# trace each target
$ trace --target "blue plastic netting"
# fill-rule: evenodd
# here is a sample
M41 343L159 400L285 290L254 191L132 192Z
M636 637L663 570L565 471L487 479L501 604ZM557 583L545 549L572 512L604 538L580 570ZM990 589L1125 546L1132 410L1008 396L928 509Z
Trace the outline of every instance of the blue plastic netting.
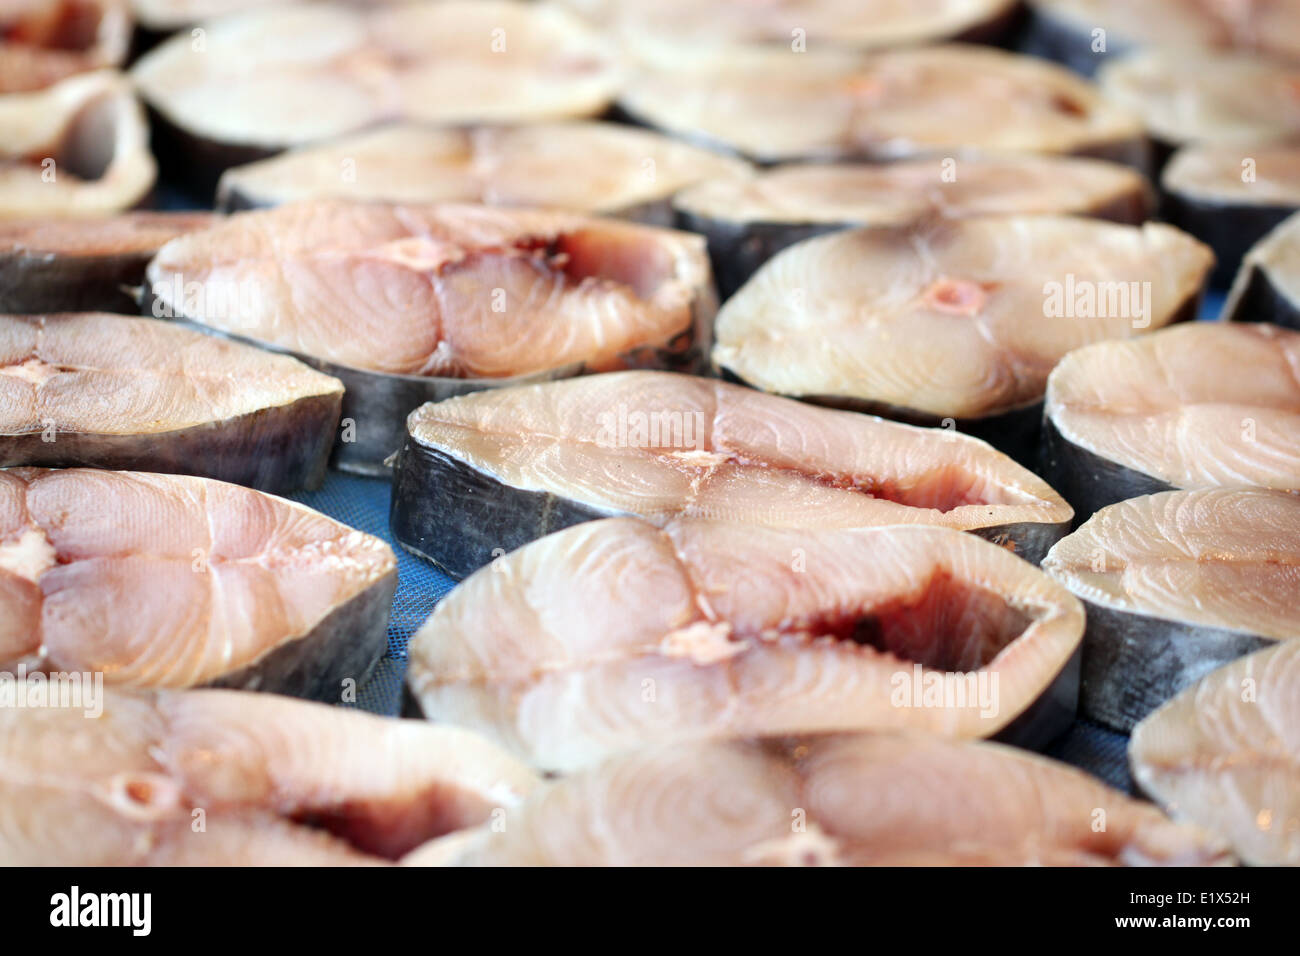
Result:
M388 520L391 486L388 480L331 472L320 490L295 494L291 498L360 530L383 538L392 546L398 558L399 582L392 607L388 635L388 652L370 678L358 688L358 706L377 713L395 714L399 711L401 684L405 672L407 647L411 636L454 583L452 579L427 562L417 558L397 546L389 531Z

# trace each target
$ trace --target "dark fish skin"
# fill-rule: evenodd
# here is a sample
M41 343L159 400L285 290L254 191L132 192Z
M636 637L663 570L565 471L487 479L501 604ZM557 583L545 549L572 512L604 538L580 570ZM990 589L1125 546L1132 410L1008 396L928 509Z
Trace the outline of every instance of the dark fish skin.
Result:
M320 488L327 471L329 455L339 416L340 397L336 394L303 398L285 407L261 409L248 415L160 434L116 436L59 431L49 443L38 433L0 437L0 467L22 466L63 467L89 467L200 476L225 481L274 494Z
M307 634L272 651L254 664L211 683L209 687L269 692L336 704L343 699L343 680L352 680L357 687L368 678L387 649L387 634L391 604L397 585L397 573L395 569L343 604L335 608Z
M98 311L132 314L138 312L138 303L129 289L140 286L152 253L130 253L115 255L76 257L49 257L38 254L12 253L0 256L0 312L17 314Z
M1108 32L1106 52L1093 52L1091 28L1085 29L1055 16L1041 4L1030 4L1015 48L1020 52L1057 62L1086 77L1092 77L1106 61L1122 57L1137 48L1133 44L1120 42Z
M1233 280L1247 251L1273 229L1296 211L1294 207L1235 204L1207 200L1166 190L1162 194L1162 217L1210 246L1215 255L1216 265L1208 280L1213 286L1226 286ZM1262 317L1260 321L1276 321Z
M1243 265L1243 271L1236 280L1241 290L1225 307L1225 312L1221 317L1224 321L1269 323L1300 332L1300 305L1291 301L1270 279L1269 270L1254 264Z
M189 132L171 121L152 105L145 104L149 121L151 147L164 176L183 185L190 195L206 204L215 193L220 176L226 169L268 158L277 154L281 150L212 141Z
M582 504L550 493L522 490L508 485L408 436L395 463L389 522L395 540L403 548L434 563L457 581L502 555L546 535L580 523L610 516Z
M1084 639L1079 707L1081 715L1124 733L1183 689L1191 685L1218 667L1277 642L1247 633L1168 620L1106 608L1081 598L1085 606L1087 626Z
M132 315L140 311L136 290L143 285L146 266L158 248L126 250L112 253L90 254L65 253L55 249L40 248L39 244L0 252L0 313L25 314L102 311ZM190 228L199 228L211 219L206 213L176 214L178 235L187 228L180 220L187 220Z
M1034 751L1042 751L1068 731L1074 724L1079 711L1082 648L1079 648L1071 657L1041 695L1004 728L990 739L997 742Z
M1073 444L1062 436L1049 416L1044 416L1042 428L1042 454L1039 472L1075 509L1074 528L1105 507L1130 498L1172 490L1173 486L1154 477L1126 467Z

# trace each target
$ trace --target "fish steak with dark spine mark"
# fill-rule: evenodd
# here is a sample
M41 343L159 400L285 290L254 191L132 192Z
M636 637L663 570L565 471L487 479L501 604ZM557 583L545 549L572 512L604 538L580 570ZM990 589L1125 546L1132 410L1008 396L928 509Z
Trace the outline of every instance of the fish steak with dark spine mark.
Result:
M681 228L706 235L721 297L728 298L772 255L802 239L852 226L906 226L930 220L993 214L1081 214L1136 225L1149 217L1155 201L1146 178L1130 167L1085 158L1020 155L977 157L959 160L934 158L898 161L886 164L789 164L748 177L716 179L682 190L673 201Z
M179 235L213 225L218 221L212 214L200 212L130 212L115 216L0 220L0 313L35 313L101 311L135 314L139 312L138 288L143 284L146 266L163 244Z
M448 204L406 206L322 200L236 214L217 227L170 241L147 268L146 312L190 320L207 329L282 350L344 381L343 420L355 423L355 435L336 444L336 462L345 469L387 475L383 462L404 444L403 417L424 402L500 385L629 367L695 368L705 360L716 304L704 239L686 233L562 212Z
M493 814L517 803L538 784L532 772L489 743L460 730L398 720L266 694L215 690L133 692L106 689L99 701L100 713L67 706L7 706L0 709L0 866L306 866L379 865L396 859L431 838L490 820ZM25 701L44 692L21 682L13 686Z
M769 865L973 866L1220 865L1233 862L1225 842L1196 826L1172 822L1154 806L1130 798L1072 767L997 744L949 741L924 735L859 733L798 739L691 743L642 749L534 790L520 807L508 809L498 833L485 825L433 841L403 859L407 865L519 865L716 866Z
M921 156L946 157L996 151L1091 155L1144 166L1148 152L1139 119L1105 101L1094 86L1054 64L985 47L954 44L863 55L829 51L733 50L674 48L672 56L632 72L618 103L632 119L691 140L722 146L762 162L847 159L890 160Z
M156 117L155 131L164 163L198 184L211 187L225 168L258 159L288 147L335 138L385 122L401 120L456 125L477 123L549 121L597 116L608 108L621 82L622 69L613 46L570 12L548 4L492 0L445 0L435 3L311 3L248 10L207 23L201 49L186 30L165 41L134 63L132 76Z
M749 172L749 164L644 130L616 123L570 122L463 128L397 124L323 143L304 146L265 160L226 170L218 187L217 206L229 211L320 198L399 202L474 202L492 205L550 207L591 214L612 215L659 226L673 226L671 198L680 189L705 179L738 177ZM340 169L354 169L351 179L339 176Z
M1292 640L1240 659L1213 672L1147 717L1135 728L1129 744L1129 761L1138 786L1177 819L1193 822L1228 839L1243 862L1260 866L1300 865L1300 651L1300 642Z
M0 670L103 672L105 683L135 687L223 686L339 701L345 679L361 683L385 649L389 607L396 583L396 560L386 543L296 503L232 484L195 477L83 469L23 469L0 470Z
M1042 572L991 543L945 528L901 526L847 530L780 529L683 518L658 528L639 519L611 519L564 530L509 554L477 572L444 599L411 641L407 683L421 714L435 721L459 724L486 735L543 770L567 772L638 745L660 741L866 729L919 729L954 737L1000 737L1027 746L1045 746L1074 721L1083 612L1077 600Z
M635 515L659 524L681 515L805 529L862 527L889 524L932 524L973 532L1036 562L1069 526L1073 511L1046 483L985 443L949 430L921 429L863 415L815 407L717 381L662 372L635 371L478 393L424 406L408 417L408 438L396 464L390 526L398 543L459 578L510 550L571 524L614 515Z
M126 0L6 0L0 11L0 94L38 90L73 75L102 68L121 66L126 59L131 38L131 19Z
M1214 251L1217 265L1211 280L1220 285L1231 283L1249 249L1300 207L1300 141L1283 143L1195 144L1183 147L1172 156L1161 176L1164 218L1207 243Z
M1071 350L1103 339L1124 338L1195 316L1212 256L1202 244L1172 227L1152 222L1140 227L1063 216L989 216L906 227L852 230L802 241L771 258L720 310L715 325L714 364L725 373L765 391L881 414L920 424L946 424L982 437L1023 463L1037 462L1042 398L1050 370Z
M1245 53L1188 52L1176 49L1154 49L1106 63L1098 74L1098 85L1109 101L1141 118L1157 147L1160 162L1170 149L1195 142L1259 142L1300 133L1300 112L1297 108L1296 84L1300 82L1300 66Z
M27 465L55 467L79 466L199 475L278 493L321 486L337 431L343 392L343 384L290 358L162 321L98 313L66 313L40 316L0 316L0 467Z
M41 91L0 95L0 219L63 216L105 215L142 204L155 183L157 167L149 147L149 132L146 118L127 78L116 71L105 70L70 77Z
M1104 508L1072 534L1058 542L1044 560L1043 568L1086 603L1087 617L1080 707L1086 717L1126 732L1156 708L1218 666L1273 643L1300 638L1300 496L1248 487L1166 492L1135 498Z
M1128 341L1102 342L1075 351L1065 357L1049 377L1045 406L1042 472L1071 504L1079 522L1114 502L1159 491L1241 485L1300 492L1300 333L1264 324L1196 322Z
M1266 235L1246 253L1223 306L1223 318L1229 321L1270 323L1300 332L1300 215L1292 215Z

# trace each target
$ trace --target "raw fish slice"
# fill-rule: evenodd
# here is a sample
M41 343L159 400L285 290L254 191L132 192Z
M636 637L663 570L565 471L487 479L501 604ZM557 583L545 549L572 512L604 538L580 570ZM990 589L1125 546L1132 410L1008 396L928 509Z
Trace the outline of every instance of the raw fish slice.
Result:
M959 738L1001 735L1032 746L1046 744L1073 719L1083 615L1076 600L1035 568L992 544L947 529L902 526L844 531L776 529L685 519L658 528L635 519L609 519L554 534L482 568L441 603L411 642L407 684L425 717L478 730L544 770L571 771L633 746L656 741L860 729L917 728Z
M383 461L403 444L402 417L424 401L519 380L641 365L695 366L707 347L715 301L703 239L685 233L561 212L447 204L408 206L321 200L238 214L212 229L180 237L164 246L147 270L151 313L191 320L208 328L289 352L345 382L343 418L356 424L354 437L337 445L340 465L384 474Z
M1023 461L1037 450L1038 409L1050 371L1069 351L1099 340L1132 337L1194 314L1212 258L1207 248L1174 228L1152 222L1139 227L1061 216L991 216L894 229L851 230L803 241L775 256L719 311L713 362L726 372L766 391L854 407L928 424L944 423L971 430ZM1005 417L1017 413L1030 420L1025 428Z
M920 735L848 734L798 740L677 744L630 753L536 790L520 807L509 810L498 833L485 826L436 840L404 858L408 865L998 865L1211 865L1233 860L1224 842L1196 826L1172 823L1153 806L1131 799L1071 767L994 744L953 742Z
M1176 49L1153 49L1107 63L1098 73L1098 83L1105 96L1119 108L1141 117L1150 135L1165 148L1194 142L1263 141L1300 132L1300 99L1297 95L1300 67L1248 53L1191 53Z
M1128 748L1133 775L1140 787L1177 819L1192 821L1226 838L1243 862L1262 866L1300 865L1300 642L1290 641L1241 659L1210 673L1136 726Z
M1043 562L1043 568L1085 602L1089 624L1084 644L1081 709L1093 719L1125 731L1172 696L1222 664L1276 641L1300 638L1300 496L1258 489L1229 488L1191 491L1173 491L1135 498L1102 509L1077 531L1056 544Z
M131 19L126 0L6 0L0 7L0 94L37 90L73 75L105 67L121 66L127 55L131 37Z
M230 210L318 198L340 198L402 202L480 202L493 205L554 207L577 212L613 215L662 226L672 226L671 196L682 188L705 179L743 175L750 168L745 163L641 129L613 123L569 122L464 129L400 123L325 143L302 147L272 158L228 170L220 181L217 206Z
M1094 86L1053 64L985 47L951 44L860 55L817 49L796 53L781 49L696 50L675 45L650 57L653 62L633 72L618 103L634 119L686 138L721 145L763 162L857 158L877 160L922 156L946 157L988 151L1088 154L1138 164L1146 161L1146 147L1138 118L1104 100Z
M10 671L20 662L30 670L103 672L106 683L147 687L186 687L216 684L334 700L341 700L346 679L361 683L385 648L389 604L396 582L396 562L388 545L301 505L235 485L195 477L87 470L12 469L0 473L0 664Z
M789 164L749 177L732 176L711 180L683 190L673 201L683 228L707 235L721 295L728 297L774 254L800 240L848 226L904 226L935 218L961 218L984 214L1076 213L1135 224L1147 219L1154 201L1146 179L1132 168L1082 157L1014 156L903 160L886 164Z
M15 698L40 700L41 689L31 680L0 687L0 696L12 692L0 716L0 864L32 866L229 865L372 865L395 859L429 838L481 822L517 802L536 785L531 772L486 742L460 730L391 719L269 695L229 691L105 692L94 700L67 698L73 707L16 705Z
M1300 207L1300 143L1242 143L1230 144L1204 143L1185 146L1173 155L1161 175L1165 218L1207 243L1215 252L1217 263L1213 281L1226 286L1236 274L1248 250ZM1261 320L1276 321L1260 315Z
M448 0L436 3L310 3L252 9L206 23L201 44L183 30L136 61L131 71L143 97L159 115L162 149L180 174L212 184L223 169L292 146L334 138L385 122L401 120L448 124L543 121L594 116L606 111L620 84L622 71L612 45L567 11L548 4L487 0Z
M279 493L320 486L336 435L343 392L342 384L290 358L159 321L98 313L0 317L0 465L83 466L200 475Z
M155 182L157 167L149 148L149 133L145 115L126 77L116 71L104 70L70 77L40 91L0 96L0 219L63 216L103 215L134 207L144 200Z
M1080 521L1110 503L1163 490L1245 485L1288 491L1300 491L1300 333L1261 324L1191 323L1130 341L1101 342L1069 354L1052 373L1046 392L1043 472L1074 506Z
M409 437L396 465L391 524L398 542L460 577L507 551L570 524L616 514L633 514L660 524L679 515L797 528L858 527L885 524L935 524L978 533L1036 562L1068 525L1072 513L1048 485L984 443L948 430L923 429L785 400L726 383L668 373L636 371L479 393L421 407L408 420Z

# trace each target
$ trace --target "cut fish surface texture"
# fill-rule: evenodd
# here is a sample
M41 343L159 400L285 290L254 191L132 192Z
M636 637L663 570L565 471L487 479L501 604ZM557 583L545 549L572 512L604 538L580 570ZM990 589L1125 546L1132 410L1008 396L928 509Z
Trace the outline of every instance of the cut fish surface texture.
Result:
M551 5L495 0L448 0L436 3L312 3L254 9L207 23L200 48L184 30L143 56L131 70L142 94L166 124L162 129L179 171L206 177L227 166L291 146L342 136L382 122L405 120L453 124L553 120L597 116L608 107L622 78L613 48L571 13Z
M1213 281L1224 286L1233 279L1249 249L1300 207L1300 141L1277 143L1195 144L1184 147L1172 155L1161 176L1165 218L1206 242L1215 251L1217 265Z
M819 408L717 381L671 373L632 371L482 392L424 406L408 417L407 440L396 466L391 525L397 541L459 578L503 553L565 526L612 515L634 515L660 524L680 515L802 529L921 523L974 532L1036 562L1068 527L1073 512L1046 483L985 443L953 431L912 427L856 413Z
M784 0L778 3L753 3L746 0L713 0L704 4L693 0L563 0L563 4L609 32L634 52L657 48L671 49L689 43L708 47L747 44L770 44L788 49L835 46L868 49L955 39L995 40L1005 35L1018 5L1012 0Z
M728 297L775 253L803 239L850 226L907 226L930 220L992 214L1079 214L1135 224L1148 218L1155 201L1145 177L1128 166L1077 157L1010 155L955 159L950 157L904 160L886 164L788 164L752 176L716 178L685 189L673 201L681 227L707 236L721 295Z
M434 841L404 859L411 865L876 865L880 866L993 865L1218 865L1233 861L1224 841L1195 826L1174 823L1148 803L1133 800L1071 767L995 744L951 741L911 734L845 734L790 741L763 740L677 744L629 753L534 791L520 807L507 810L501 833L483 826Z
M1226 838L1244 863L1267 866L1300 866L1300 642L1290 641L1243 658L1209 674L1139 724L1130 739L1129 754L1133 775L1139 786L1177 819L1192 821Z
M37 90L78 73L122 65L130 46L132 23L126 0L6 0L0 7L0 94Z
M17 665L54 672L103 672L105 683L143 687L228 686L340 701L345 679L361 682L385 648L389 605L396 581L395 556L385 543L298 504L231 484L194 477L91 470L8 469L0 472L0 662L11 674Z
M0 219L51 216L102 215L134 207L145 198L154 184L157 168L149 149L149 135L144 113L126 77L109 69L73 76L40 91L0 95Z
M1072 504L1080 521L1113 502L1158 491L1240 485L1300 492L1300 333L1260 323L1190 323L1138 339L1100 343L1070 353L1050 375L1045 406L1043 472Z
M686 233L560 212L446 204L415 206L318 201L237 214L215 228L181 237L166 244L146 270L153 314L186 318L210 329L290 352L345 382L343 417L356 423L355 440L338 446L339 465L375 472L404 443L403 417L423 402L513 381L636 366L694 367L704 360L716 305L704 240Z
M1102 509L1077 531L1056 544L1043 562L1044 569L1085 602L1088 623L1083 656L1082 711L1089 717L1125 731L1159 705L1218 666L1275 642L1300 638L1300 496L1260 489L1225 488L1166 492L1135 498Z
M1247 251L1223 307L1223 317L1230 321L1272 323L1300 333L1300 215L1291 215Z
M145 268L160 247L176 236L215 224L214 215L200 212L132 212L114 216L47 217L31 219L0 220L0 313L37 313L83 311L139 312L138 289L143 283Z
M921 155L944 156L991 150L1088 154L1139 164L1147 159L1141 124L1136 117L1106 102L1092 85L1054 64L985 47L956 44L862 55L832 52L793 53L786 50L681 51L672 57L634 70L620 97L619 106L635 120L687 138L723 146L765 162L805 159L895 159Z
M742 735L910 727L956 737L1003 736L1031 746L1045 745L1073 721L1083 617L1079 603L1041 571L991 543L949 529L913 526L842 530L791 530L685 519L658 528L638 519L608 519L559 532L503 557L472 576L442 601L411 642L407 684L426 718L476 729L540 768L565 772L642 743Z
M1245 53L1224 54L1196 53L1177 50L1150 50L1107 63L1097 74L1101 90L1113 103L1141 117L1150 135L1162 144L1175 146L1193 142L1258 141L1300 133L1300 100L1296 92L1300 77L1300 66Z
M290 358L160 321L99 313L65 313L40 316L0 315L0 465L85 466L200 475L279 493L320 486L337 432L343 384Z
M749 164L645 130L614 123L566 122L481 127L469 129L399 123L321 144L305 146L268 159L227 170L220 181L217 203L225 209L251 208L313 198L336 198L406 202L479 202L494 205L557 207L576 212L613 215L661 225L672 225L671 196L680 189L706 179L735 177L747 173Z
M67 695L62 706L47 702L53 685L29 681L8 684L13 697L0 711L0 866L297 866L378 865L391 861L431 838L486 821L497 811L514 805L537 785L532 772L493 746L460 730L386 718L273 695L221 690L130 692L105 689L93 703Z
M895 229L849 230L800 242L770 259L720 311L715 326L714 364L727 373L765 391L856 408L927 424L946 423L974 431L1018 458L1037 448L1038 410L1051 369L1071 350L1100 340L1130 337L1194 315L1213 256L1198 242L1173 227L1152 223L1139 227L1061 216L991 216ZM1020 412L1024 429L998 417Z

